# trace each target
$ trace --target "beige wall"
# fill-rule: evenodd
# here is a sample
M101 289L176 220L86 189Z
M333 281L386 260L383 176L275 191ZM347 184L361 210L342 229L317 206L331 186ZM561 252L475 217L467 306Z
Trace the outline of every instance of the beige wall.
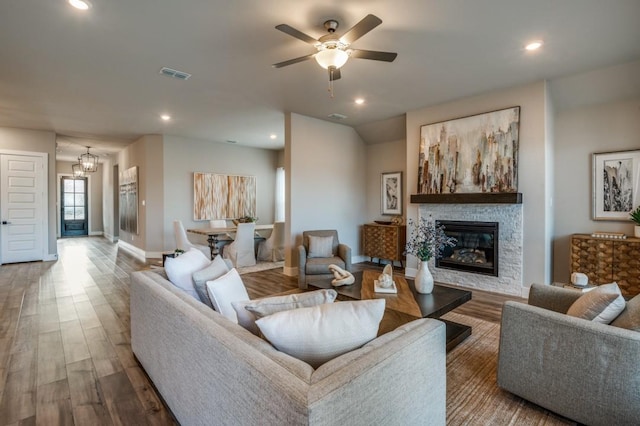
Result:
M368 223L378 219L383 220L390 220L391 216L383 216L381 213L381 174L387 172L402 172L404 189L406 185L406 139L388 142L372 144L366 146L366 201L367 209L365 218L363 218L363 223ZM404 216L406 212L406 204L403 196L401 198L403 202L402 211Z
M407 208L407 218L417 219L417 205L409 204L409 195L416 192L419 142L421 125L433 123L513 106L521 106L520 129L519 173L519 192L523 193L524 239L524 256L523 287L528 288L533 282L548 283L551 278L551 244L549 238L552 221L546 214L553 190L552 184L547 182L548 176L547 167L553 166L545 163L548 156L549 144L546 140L547 135L546 126L547 110L549 101L545 82L538 82L533 84L490 93L440 105L413 111L407 112L407 137L405 201ZM408 268L416 268L416 260L412 258L408 260Z
M0 127L0 149L46 153L48 157L48 229L48 251L50 259L55 258L57 254L56 227L56 165L55 161L56 137L54 132Z
M99 164L97 172L88 174L87 173L88 183L89 235L102 235L103 231L103 164ZM72 165L78 162L76 162L56 161L57 172L56 197L59 197L60 191L60 175L73 176ZM56 217L57 235L60 235L60 209L56 209Z
M568 281L570 273L569 257L570 253L570 235L574 233L590 233L595 231L622 232L633 236L633 224L628 221L592 221L592 153L623 150L640 149L640 96L634 99L618 101L560 111L556 118L555 147L555 201L554 212L555 220L554 251L554 281Z
M164 250L173 250L175 246L173 227L173 220L178 219L182 221L185 228L204 227L209 225L205 221L193 221L193 172L200 172L257 176L257 209L258 223L274 223L275 171L278 165L278 151L245 147L236 145L164 135L164 158L163 162L164 172L164 221L158 229L164 229ZM205 243L205 239L189 235L190 240Z
M286 239L289 245L285 261L285 273L294 273L297 262L297 253L293 251L301 241L301 235L304 230L319 229L337 229L341 242L348 244L352 249L352 256L361 255L360 237L362 224L367 216L366 205L366 151L364 143L353 128L291 113L285 114L285 151L287 220Z

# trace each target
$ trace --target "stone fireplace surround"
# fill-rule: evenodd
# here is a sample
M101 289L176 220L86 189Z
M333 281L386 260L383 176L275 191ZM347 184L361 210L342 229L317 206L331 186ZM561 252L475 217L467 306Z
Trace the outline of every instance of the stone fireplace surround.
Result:
M522 204L421 204L418 209L419 218L431 216L434 220L450 220L488 222L499 222L499 268L497 277L439 268L435 268L435 260L429 261L429 267L436 281L476 289L512 295L521 296L523 280L523 209Z

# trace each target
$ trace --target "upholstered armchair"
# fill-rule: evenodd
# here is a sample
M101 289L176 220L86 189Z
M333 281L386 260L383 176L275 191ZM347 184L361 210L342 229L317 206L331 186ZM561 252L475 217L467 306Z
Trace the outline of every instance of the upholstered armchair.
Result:
M303 232L302 244L298 248L298 283L300 288L306 289L309 283L316 280L335 277L327 266L334 264L348 271L351 271L351 248L344 244L339 244L338 234L336 230L313 230Z

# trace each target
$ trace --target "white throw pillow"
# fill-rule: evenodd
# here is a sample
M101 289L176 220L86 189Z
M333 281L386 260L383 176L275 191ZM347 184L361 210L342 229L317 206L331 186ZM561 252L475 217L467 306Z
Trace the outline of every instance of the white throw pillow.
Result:
M579 297L570 307L567 312L567 315L585 319L605 324L609 324L625 309L626 303L616 282L608 284L601 285Z
M333 257L333 236L324 237L314 236L309 236L309 252L307 257L312 258L316 258Z
M195 289L192 274L208 266L210 262L202 252L194 248L175 258L167 258L164 265L165 271L170 282L190 295L200 302L201 300Z
M234 268L217 279L205 282L212 303L215 310L227 318L236 323L238 322L236 312L232 306L232 302L239 301L246 301L250 299L240 276L235 268Z
M255 322L258 319L277 312L294 309L315 306L326 303L333 303L338 293L332 289L319 290L296 294L269 297L254 300L232 302L232 305L236 312L239 325L250 331L255 335L259 335L259 330Z
M213 306L208 294L206 286L206 282L218 278L226 273L231 269L219 254L214 259L208 266L201 270L194 272L192 276L195 289L201 301L213 309Z
M377 336L379 325L384 313L385 299L368 300L324 304L314 307L295 309L276 313L257 320L256 323L263 335L279 350L306 362L315 368L338 356L360 347L373 339Z

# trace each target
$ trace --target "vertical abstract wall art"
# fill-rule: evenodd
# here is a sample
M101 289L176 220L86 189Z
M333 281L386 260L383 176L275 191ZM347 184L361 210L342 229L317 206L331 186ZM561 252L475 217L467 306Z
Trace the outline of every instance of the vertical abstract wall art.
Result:
M195 172L194 177L194 220L231 219L247 216L256 217L256 176L240 176Z
M629 214L640 202L640 150L598 153L592 154L593 164L593 220L630 220Z
M517 192L520 106L421 126L418 174L418 193L425 194L503 192Z
M120 229L127 232L137 234L138 232L138 167L134 166L124 171L119 173L119 205Z

